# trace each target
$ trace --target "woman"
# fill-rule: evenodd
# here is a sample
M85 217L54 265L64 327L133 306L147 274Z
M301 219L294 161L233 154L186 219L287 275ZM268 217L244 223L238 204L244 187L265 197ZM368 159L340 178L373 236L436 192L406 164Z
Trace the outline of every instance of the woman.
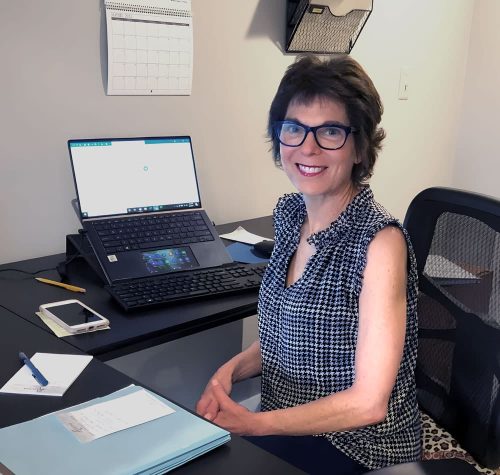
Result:
M273 143L273 154L299 193L286 195L280 199L274 212L275 248L261 286L259 297L259 340L218 369L207 386L196 407L199 414L234 433L250 436L249 439L309 473L362 473L367 470L418 459L420 454L420 420L416 400L414 374L417 347L416 288L417 279L415 261L408 238L400 223L375 202L367 181L370 177L385 133L379 126L383 108L373 83L358 63L348 56L337 56L325 62L313 57L303 57L289 67L280 84L270 109L268 131ZM252 413L229 398L233 383L258 374L262 376L262 412Z

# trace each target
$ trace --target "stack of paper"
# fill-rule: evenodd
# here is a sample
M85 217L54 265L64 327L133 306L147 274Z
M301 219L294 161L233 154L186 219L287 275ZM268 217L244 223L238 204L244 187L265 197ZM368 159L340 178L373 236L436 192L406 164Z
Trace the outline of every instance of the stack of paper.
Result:
M34 473L45 473L53 475L108 474L124 475L143 474L162 474L229 441L230 433L198 417L157 395L137 386L131 386L104 397L23 423L0 429L0 462L17 475L30 475Z

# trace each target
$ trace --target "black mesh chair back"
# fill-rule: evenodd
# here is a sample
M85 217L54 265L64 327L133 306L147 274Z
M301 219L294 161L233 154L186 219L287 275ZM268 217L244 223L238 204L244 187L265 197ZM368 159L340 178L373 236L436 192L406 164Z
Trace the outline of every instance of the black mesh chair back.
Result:
M419 350L417 364L417 393L420 407L455 437L460 444L483 466L497 468L500 463L500 201L483 195L446 188L429 188L416 196L409 207L404 224L410 235L417 259L419 279Z

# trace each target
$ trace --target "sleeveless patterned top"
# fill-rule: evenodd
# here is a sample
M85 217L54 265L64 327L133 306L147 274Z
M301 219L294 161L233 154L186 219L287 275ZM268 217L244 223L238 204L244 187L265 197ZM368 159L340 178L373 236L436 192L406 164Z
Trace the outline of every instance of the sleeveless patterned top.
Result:
M408 248L407 313L406 334L403 355L395 385L391 394L386 419L381 423L353 430L320 434L352 459L371 469L416 460L420 457L420 417L417 405L414 373L417 351L417 280L416 263L408 235L399 222L374 200L371 189L365 186L329 228L311 236L307 242L315 246L316 252L309 260L300 279L287 289L286 284L287 267L299 243L301 227L306 216L305 205L301 194L291 194L281 197L274 212L275 247L261 286L258 309L259 319L259 333L262 357L262 410L266 411L300 405L348 388L353 384L355 375L355 355L358 327L359 310L358 306L368 247L376 232L389 225L397 226L404 232Z

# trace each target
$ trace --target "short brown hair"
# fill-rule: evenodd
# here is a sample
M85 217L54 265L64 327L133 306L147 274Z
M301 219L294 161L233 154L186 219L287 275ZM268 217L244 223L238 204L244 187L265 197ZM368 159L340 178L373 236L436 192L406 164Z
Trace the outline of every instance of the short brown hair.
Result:
M347 55L336 55L324 61L315 56L307 55L298 58L296 62L289 66L279 85L278 89L270 107L268 123L268 135L272 142L273 157L278 165L281 163L279 150L280 146L279 140L273 135L273 122L284 120L289 104L296 101L303 104L309 104L317 98L323 98L333 100L344 105L351 126L359 130L354 136L356 150L360 163L354 165L351 178L353 183L358 186L367 182L373 173L373 168L386 133L379 125L383 111L383 106L379 95L372 81L360 64Z

